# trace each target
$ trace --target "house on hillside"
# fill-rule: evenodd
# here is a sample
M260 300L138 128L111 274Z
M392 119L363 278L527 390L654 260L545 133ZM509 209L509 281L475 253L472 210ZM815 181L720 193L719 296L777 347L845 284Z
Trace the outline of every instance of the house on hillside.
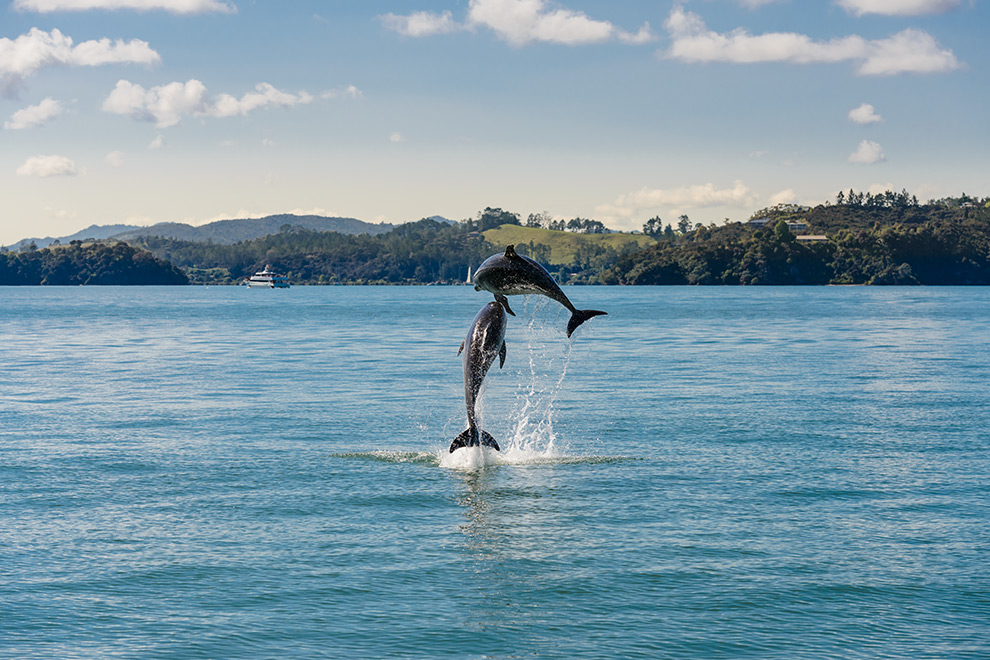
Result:
M768 225L774 226L776 223L773 218L769 217L751 218L746 224L749 226L755 228L762 228ZM791 232L795 233L807 231L808 226L806 222L802 220L797 221L787 221L786 223Z

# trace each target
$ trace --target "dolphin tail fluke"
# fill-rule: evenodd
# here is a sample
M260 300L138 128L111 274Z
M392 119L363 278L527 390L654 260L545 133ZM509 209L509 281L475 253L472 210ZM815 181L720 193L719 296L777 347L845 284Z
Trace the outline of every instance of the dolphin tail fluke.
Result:
M570 337L574 331L583 323L589 319L599 315L606 315L607 312L595 310L575 310L572 315L568 323L566 333L567 337Z
M500 451L500 447L493 437L487 432L482 430L481 433L481 442L482 446L490 447L496 450L496 451Z
M463 447L471 446L474 434L470 428L457 436L452 442L449 449L449 453L452 453L456 450Z
M478 446L480 445L494 448L498 452L500 449L499 445L490 434L485 431L469 428L456 437L450 446L449 453L453 453L457 449L464 447Z

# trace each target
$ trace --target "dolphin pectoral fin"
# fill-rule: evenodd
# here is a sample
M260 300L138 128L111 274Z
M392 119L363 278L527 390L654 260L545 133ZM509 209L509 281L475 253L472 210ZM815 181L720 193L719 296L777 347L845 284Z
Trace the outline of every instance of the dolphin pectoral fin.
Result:
M477 445L477 441L476 439L472 445L473 436L472 429L469 428L457 436L452 442L449 449L449 454L460 448Z
M465 341L462 340L457 355L460 356L463 351L465 345Z
M500 370L504 365L506 357L506 345L504 341L503 341L499 351L499 357L500 361L499 366Z
M606 315L607 312L595 310L575 310L572 315L568 323L566 333L567 337L570 337L576 328L589 319L599 315Z
M495 449L496 451L500 451L499 445L491 435L485 431L481 431L481 445Z
M515 313L510 309L507 298L501 294L495 294L496 301L500 303L508 314L515 316Z

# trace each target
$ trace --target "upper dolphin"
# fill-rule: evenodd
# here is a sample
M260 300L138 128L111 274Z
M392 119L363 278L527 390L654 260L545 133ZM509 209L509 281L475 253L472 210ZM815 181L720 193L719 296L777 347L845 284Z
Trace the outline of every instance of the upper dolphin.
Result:
M463 366L465 401L469 428L457 436L449 447L452 454L457 448L484 445L499 450L499 445L490 434L478 428L475 417L475 408L477 397L484 379L496 356L498 356L500 369L504 364L506 353L505 341L506 317L502 305L497 302L490 302L485 305L476 316L469 331L458 352L459 356L463 351Z
M505 295L538 294L544 295L560 303L572 313L565 332L569 338L574 330L585 321L595 316L607 314L602 310L577 310L544 267L532 259L517 254L514 249L514 245L508 245L503 254L492 255L481 264L474 275L475 289L488 291L494 294L497 301L503 305L508 313L513 315Z

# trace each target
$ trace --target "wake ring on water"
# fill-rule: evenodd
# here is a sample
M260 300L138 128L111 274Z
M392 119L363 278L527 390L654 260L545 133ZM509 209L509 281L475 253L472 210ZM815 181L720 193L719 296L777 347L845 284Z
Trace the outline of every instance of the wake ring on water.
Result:
M503 454L488 448L479 447L463 448L451 454L443 446L433 452L421 451L382 450L358 452L343 452L331 454L331 458L395 464L415 464L463 470L473 470L501 466L551 466L588 465L622 463L643 460L642 458L618 456L542 455L534 455L523 452Z

